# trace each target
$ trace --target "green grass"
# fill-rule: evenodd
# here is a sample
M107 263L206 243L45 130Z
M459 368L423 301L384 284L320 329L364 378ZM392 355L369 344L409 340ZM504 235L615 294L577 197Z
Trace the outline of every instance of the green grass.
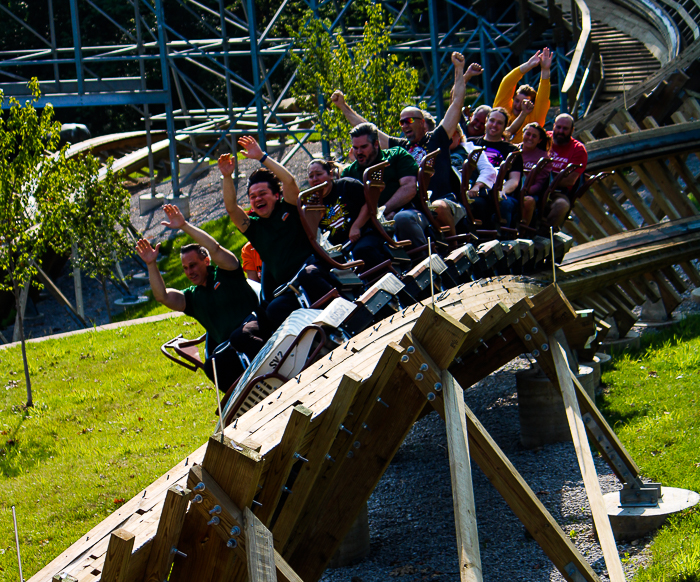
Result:
M27 344L35 407L25 411L26 394L20 350L16 348L0 351L0 500L0 580L19 580L11 507L16 506L24 577L30 577L86 532L203 443L214 430L216 396L203 372L194 373L165 360L159 353L159 345L180 332L188 338L202 334L201 326L182 317L163 321Z
M175 237L161 242L160 252L163 257L159 263L159 270L167 272L163 276L166 286L178 289L188 288L191 284L183 272L179 253L181 246L194 242L187 235L181 233ZM240 250L247 240L232 223L229 217L226 215L218 219L205 223L199 227L211 235L224 247L234 252L240 260ZM113 317L113 321L122 321L169 312L168 308L155 301L149 291L145 294L149 297L149 301L133 307L128 308ZM154 246L159 241L151 241Z
M603 374L603 381L611 387L599 404L602 410L645 476L668 486L700 491L700 406L700 316L692 316L665 332L643 338L643 347L639 352L614 357L610 370ZM652 548L652 563L637 573L635 580L639 582L700 582L700 510L693 508L676 516L656 535Z

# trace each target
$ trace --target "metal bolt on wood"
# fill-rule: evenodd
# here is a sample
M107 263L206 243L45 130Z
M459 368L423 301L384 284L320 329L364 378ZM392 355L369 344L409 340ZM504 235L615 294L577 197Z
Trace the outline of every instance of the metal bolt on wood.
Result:
M214 526L219 524L220 523L220 519L218 516L214 516L211 520L207 522L207 525Z
M419 381L423 380L423 374L419 373L417 373L415 377L416 380Z
M227 547L233 549L235 549L238 545L238 543L236 539L234 538L230 538L227 542Z
M407 349L407 353L410 354L414 353L415 351L415 347L413 346L409 346Z
M192 503L200 503L203 501L203 497L199 494L198 494L192 499Z
M345 432L350 435L354 434L353 433L341 424L339 429Z
M378 396L377 401L383 405L387 408L389 408L389 405L380 398Z
M178 555L185 558L187 557L187 554L179 550L174 546L171 549L171 554Z
M539 350L536 349L532 351L532 355L536 358L539 357L540 353Z
M307 459L303 457L297 452L294 453L294 458L295 458L302 461L303 462L308 462L308 459Z
M409 360L409 356L405 354L401 356L401 362L403 363L407 363Z
M434 389L438 392L440 392L442 389L442 384L439 382L438 382L434 384Z
M531 341L532 338L530 334L526 334L524 337L525 340L527 341Z
M206 488L205 484L203 482L199 482L193 489L193 491L204 491Z
M211 515L216 515L221 513L221 508L219 505L215 505L208 513Z
M231 537L232 536L236 536L240 535L241 531L239 526L233 526L230 532Z
M424 371L428 370L428 365L426 363L422 363L420 367L420 371Z
M282 491L288 494L291 494L292 492L292 490L285 486L282 489Z
M433 401L435 400L436 396L434 393L431 392L427 394L427 400L432 402Z

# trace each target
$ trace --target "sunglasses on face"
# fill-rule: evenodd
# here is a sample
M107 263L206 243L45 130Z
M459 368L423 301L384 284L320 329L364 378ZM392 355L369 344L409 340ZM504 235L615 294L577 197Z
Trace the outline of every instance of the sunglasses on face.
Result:
M422 118L411 117L406 118L400 119L400 125L408 125L412 124L416 121L417 121Z

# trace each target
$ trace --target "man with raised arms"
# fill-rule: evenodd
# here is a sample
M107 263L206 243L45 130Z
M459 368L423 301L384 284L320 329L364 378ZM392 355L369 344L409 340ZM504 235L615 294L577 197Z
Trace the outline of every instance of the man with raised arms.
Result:
M180 290L166 287L156 263L160 242L154 249L146 239L137 241L136 250L148 267L149 280L154 298L159 302L174 311L181 311L197 320L207 331L208 356L205 361L204 372L214 382L212 358L216 360L218 387L224 392L243 371L237 352L244 353L251 361L265 342L259 336L253 311L258 307L257 296L246 280L237 258L232 252L222 247L207 233L187 222L176 206L166 204L163 208L168 219L161 224L172 229L181 229L196 242L183 246L180 251L183 270L193 286ZM211 265L212 260L216 266Z
M261 328L269 337L292 312L300 307L297 295L300 286L312 304L333 289L333 280L324 265L319 263L303 228L296 204L299 189L292 175L281 165L264 153L255 139L249 136L242 136L238 142L245 157L259 161L264 167L253 172L248 179L248 193L251 209L250 216L239 206L232 175L235 168L235 161L229 153L219 157L218 165L223 177L223 196L226 209L233 223L258 251L263 263L262 271L263 309L259 310Z
M462 110L467 82L474 76L482 74L482 67L474 62L464 73L464 56L454 51L452 55L455 76L451 102L444 117L434 131L428 131L423 111L416 107L407 107L402 110L399 121L405 138L392 137L380 131L379 142L382 148L402 147L410 153L419 165L427 154L436 150L440 151L435 161L435 172L428 186L432 193L430 202L436 213L438 222L444 226L448 226L450 235L455 235L455 224L465 216L466 211L458 202L451 178L452 173L450 159L451 140L462 115ZM340 109L350 123L363 122L362 118L347 105L341 91L335 91L331 98L334 105Z

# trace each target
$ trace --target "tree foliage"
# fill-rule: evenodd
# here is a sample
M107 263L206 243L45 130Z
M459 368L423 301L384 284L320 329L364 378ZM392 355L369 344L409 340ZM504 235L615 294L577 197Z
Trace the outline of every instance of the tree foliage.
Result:
M53 108L49 105L40 113L32 106L39 96L39 82L34 78L29 84L33 97L22 106L16 99L11 98L9 111L0 115L0 290L9 290L14 294L17 311L19 315L20 334L25 360L25 375L28 396L27 405L32 406L31 388L24 346L23 322L19 306L21 289L37 274L36 267L45 251L50 248L58 253L65 252L68 242L65 226L74 182L69 162L65 159L65 149L53 154L47 153L55 148L59 140L60 124L53 121ZM4 96L0 91L0 104L4 103Z
M365 23L362 40L353 46L349 46L343 37L329 32L331 24L329 20L316 19L311 11L307 12L304 24L299 30L290 29L295 48L302 51L292 53L291 57L297 68L296 80L290 91L303 110L318 113L317 127L323 138L331 142L341 151L347 151L349 144L349 125L341 112L330 105L330 96L336 88L342 90L348 103L359 113L389 134L398 134L400 129L398 122L400 112L405 106L412 104L418 85L418 72L400 60L396 54L390 54L387 50L391 42L381 5L367 5L368 19Z
M122 185L121 176L112 171L113 158L108 159L106 168L100 169L99 161L93 155L89 155L75 164L75 176L78 186L73 197L68 227L75 250L71 259L74 265L83 270L87 275L100 280L105 297L107 311L111 321L111 314L106 291L106 281L114 276L114 265L131 254L133 246L127 235L130 224L129 209L130 195Z

